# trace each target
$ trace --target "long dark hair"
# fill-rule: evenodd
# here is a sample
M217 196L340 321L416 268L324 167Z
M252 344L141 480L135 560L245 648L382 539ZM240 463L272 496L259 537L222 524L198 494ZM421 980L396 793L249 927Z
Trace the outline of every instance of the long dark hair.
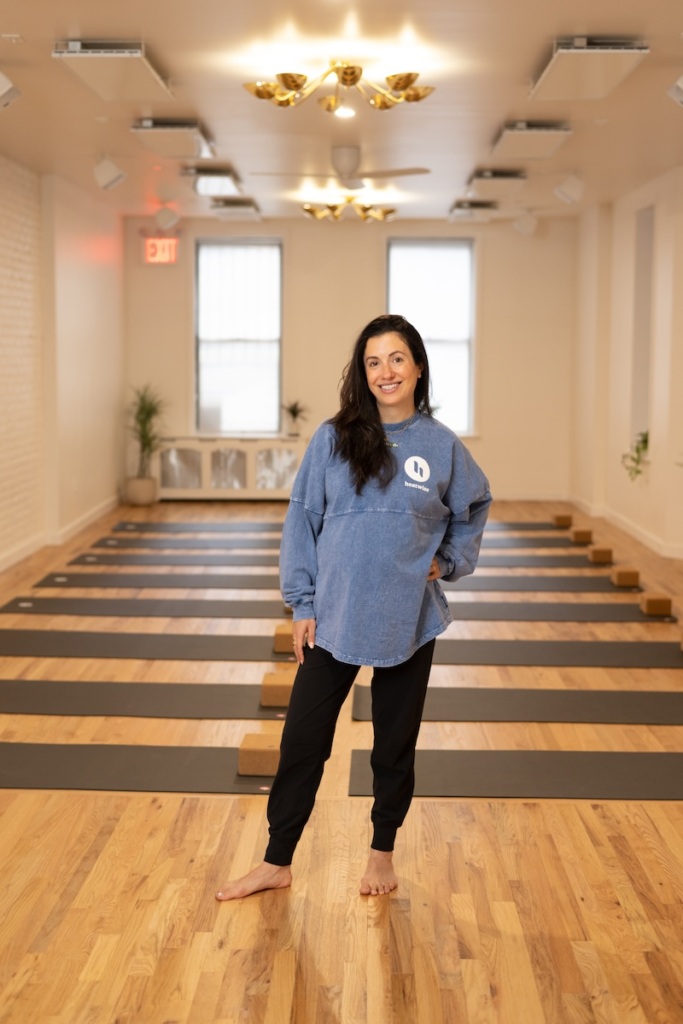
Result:
M415 363L422 371L416 385L414 399L416 410L427 415L431 415L428 359L424 343L418 331L402 315L384 314L373 319L361 332L356 341L351 358L343 373L340 390L340 410L331 421L336 430L337 437L335 450L343 460L348 462L357 494L361 493L364 485L370 478L376 478L383 489L387 486L396 473L396 461L386 441L376 401L368 386L364 359L367 342L370 338L391 332L398 334L408 347Z

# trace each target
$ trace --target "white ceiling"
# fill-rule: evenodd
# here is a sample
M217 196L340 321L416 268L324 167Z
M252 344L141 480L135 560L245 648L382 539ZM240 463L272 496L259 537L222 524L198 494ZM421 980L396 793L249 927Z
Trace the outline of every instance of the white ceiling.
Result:
M215 144L215 163L231 164L241 180L242 193L256 201L264 217L302 217L299 201L315 201L326 180L305 175L329 170L332 145L360 145L364 169L425 166L431 173L374 183L370 200L397 208L399 218L446 218L454 201L466 197L468 179L476 168L507 167L490 152L504 121L562 120L571 124L571 136L552 157L514 162L528 176L522 188L503 206L506 216L525 208L540 215L571 214L589 203L609 201L683 162L683 109L666 92L683 74L683 5L680 0L417 0L404 5L368 0L353 7L343 0L298 0L287 8L272 0L3 0L0 10L0 70L21 92L21 97L0 113L0 153L38 172L58 174L127 214L151 214L166 202L185 215L208 215L209 201L195 196L189 179L178 172L188 162L157 156L129 130L138 118L198 118ZM356 93L357 117L345 122L323 112L313 97L297 108L280 108L248 95L243 82L273 78L277 72L301 71L314 78L335 59L362 65L371 79L406 71L420 71L419 83L437 88L426 100L385 111L370 109ZM531 86L552 52L553 39L583 36L642 38L650 52L613 92L603 99L544 100L530 96ZM143 42L150 62L170 84L170 99L104 101L52 54L56 41L68 39ZM95 182L92 168L105 155L126 173L125 181L104 193ZM555 196L553 189L569 174L581 176L586 186L580 204L569 206Z

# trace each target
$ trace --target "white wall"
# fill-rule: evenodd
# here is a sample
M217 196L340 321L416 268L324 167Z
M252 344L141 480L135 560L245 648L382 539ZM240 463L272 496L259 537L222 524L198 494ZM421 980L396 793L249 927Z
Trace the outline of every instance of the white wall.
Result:
M47 543L61 542L116 503L122 444L122 289L120 221L108 210L59 178L44 179L10 161L0 158L0 495L0 568L12 564Z
M0 156L0 439L0 569L30 553L41 545L43 534L44 478L42 390L43 364L41 330L41 219L40 184L38 176Z
M118 495L120 456L124 426L122 404L123 379L121 234L119 219L110 210L62 180L50 176L43 181L44 256L46 289L46 457L48 469L46 532L51 542L58 543L117 503Z
M580 328L577 343L576 418L581 427L577 434L573 480L574 499L591 514L602 514L659 552L674 558L683 556L683 294L683 168L662 177L622 199L613 206L611 233L605 211L591 211L582 217L578 303ZM643 475L631 482L620 460L634 439L632 409L634 309L635 241L637 212L649 206L654 207L654 282L651 325L648 464ZM609 285L604 285L605 268L609 268Z
M126 377L128 389L150 382L168 401L164 432L171 436L194 434L194 391L193 252L197 237L266 237L282 239L284 255L283 362L283 396L286 401L298 400L311 409L307 431L336 410L338 382L358 331L386 307L386 244L389 237L450 237L460 234L475 237L477 246L477 406L475 435L466 442L489 474L497 498L564 499L569 492L572 350L575 327L576 226L570 219L549 221L532 237L521 236L507 224L479 225L467 230L436 222L408 222L392 224L320 223L290 220L253 225L229 225L213 220L182 221L179 262L174 266L144 266L141 234L151 228L149 220L129 219L125 231L126 303Z

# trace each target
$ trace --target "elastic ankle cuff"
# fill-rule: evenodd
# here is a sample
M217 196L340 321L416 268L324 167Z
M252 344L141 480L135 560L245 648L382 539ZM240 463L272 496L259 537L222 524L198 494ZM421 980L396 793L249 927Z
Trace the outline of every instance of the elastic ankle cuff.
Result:
M374 826L373 838L371 844L371 848L383 852L393 852L395 843L396 833L397 829L389 827Z

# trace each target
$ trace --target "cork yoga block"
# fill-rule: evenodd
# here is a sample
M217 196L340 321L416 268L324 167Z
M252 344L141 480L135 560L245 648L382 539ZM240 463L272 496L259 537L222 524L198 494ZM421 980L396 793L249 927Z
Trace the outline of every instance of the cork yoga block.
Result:
M281 670L265 673L262 680L260 702L262 707L287 707L288 705L296 672L295 668L287 666L286 670Z
M292 626L288 622L277 626L275 630L274 639L274 653L287 653L291 654L293 649L292 644Z
M635 587L639 586L640 580L639 570L626 566L617 566L612 571L610 575L611 582L616 586L621 587Z
M280 734L276 733L249 733L244 736L240 745L238 753L238 774L256 776L275 776L279 761Z
M562 528L568 528L572 526L573 518L571 514L557 514L552 517L552 521L555 527Z
M593 546L588 550L588 558L591 563L596 564L608 564L612 562L613 556L612 548Z
M583 545L592 543L592 531L589 529L583 529L577 528L572 530L570 536L573 543Z
M641 610L645 615L654 616L671 616L672 612L672 601L667 595L651 592L645 592L640 599L640 606Z

